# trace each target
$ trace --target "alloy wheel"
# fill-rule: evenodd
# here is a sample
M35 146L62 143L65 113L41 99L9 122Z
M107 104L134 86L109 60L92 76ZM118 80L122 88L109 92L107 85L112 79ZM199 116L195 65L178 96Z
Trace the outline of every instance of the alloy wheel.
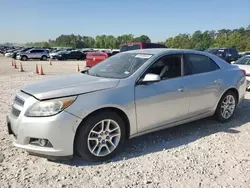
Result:
M114 151L117 147L120 141L121 135L121 131L120 127L116 121L110 119L106 119L97 123L91 130L88 136L87 143L88 141L88 148L91 153L96 156L101 157L108 155Z
M235 108L235 100L234 96L230 95L227 95L224 99L221 104L221 114L223 118L228 119L233 115Z

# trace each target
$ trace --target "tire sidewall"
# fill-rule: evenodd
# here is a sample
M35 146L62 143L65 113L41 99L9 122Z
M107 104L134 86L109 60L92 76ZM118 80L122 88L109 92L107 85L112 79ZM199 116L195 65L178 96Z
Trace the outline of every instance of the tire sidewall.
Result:
M216 116L218 120L222 122L226 122L230 121L233 117L235 113L237 106L238 100L235 93L231 91L229 91L225 93L221 98L218 104L216 111ZM229 95L230 95L234 97L235 103L235 107L232 115L228 118L227 119L222 116L221 111L221 107L223 100Z
M47 59L47 56L43 56L40 58L44 61L48 60Z
M22 55L21 60L26 61L27 61L28 57L27 56L23 56Z
M77 155L89 161L103 161L108 159L114 155L120 148L120 146L124 143L125 137L125 125L122 119L117 113L110 111L104 111L106 112L101 112L93 115L88 118L79 125L80 127L78 128L76 137L75 142L75 149L76 155ZM121 131L121 135L120 140L118 145L113 152L107 155L108 156L98 157L96 156L91 153L88 148L88 136L93 127L99 122L105 119L111 119L115 121L119 126Z

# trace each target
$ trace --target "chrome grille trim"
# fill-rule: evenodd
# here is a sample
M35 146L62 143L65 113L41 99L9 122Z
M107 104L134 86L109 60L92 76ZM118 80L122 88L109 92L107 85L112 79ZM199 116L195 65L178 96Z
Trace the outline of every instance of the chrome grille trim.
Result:
M14 99L14 101L12 106L11 113L14 115L12 116L18 117L20 114L24 105L25 101L17 95L16 95Z
M16 96L14 100L14 104L15 103L21 106L24 106L25 101L17 96Z
M20 115L21 111L13 107L12 108L12 114L17 117Z

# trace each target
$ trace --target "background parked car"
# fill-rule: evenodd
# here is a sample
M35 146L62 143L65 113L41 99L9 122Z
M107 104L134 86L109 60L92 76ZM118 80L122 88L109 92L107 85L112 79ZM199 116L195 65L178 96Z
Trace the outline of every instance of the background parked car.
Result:
M14 49L10 49L12 50L7 50L6 54L5 52L5 57L12 57L12 54L18 50Z
M33 48L34 47L25 47L27 48L22 48L18 50L17 51L12 53L12 58L16 59L17 56L21 54L19 53L25 52Z
M56 55L60 55L58 54L62 52L65 50L59 49L57 50L55 50L49 53L51 59L54 59L58 56Z
M21 53L17 56L17 60L18 59L25 61L29 59L34 59L47 60L49 58L49 54L48 50L42 49L35 48L28 50L24 52L19 52Z
M250 89L250 55L247 55L242 57L233 63L235 64L233 65L236 65L241 69L246 71L247 87L248 92Z
M103 51L99 52L88 53L86 57L86 65L87 67L91 67L99 63L107 58L108 58L118 53L118 51L109 51L101 50ZM135 42L133 43L123 44L119 52L123 52L132 50L141 49L163 48L167 48L165 45L153 43L145 43L139 42Z
M250 55L250 51L249 52L245 52L241 55L243 56L247 56Z
M135 42L133 43L123 44L120 50L120 52L128 51L132 50L141 49L145 49L160 48L167 48L166 46L162 44L152 43L145 43L139 42Z
M56 57L58 60L70 60L68 59L73 60L85 60L86 56L87 55L79 51L65 51L63 52L58 54Z
M236 48L213 48L206 50L206 51L213 54L214 54L223 59L229 63L232 63L230 62L235 61L240 57L238 52Z

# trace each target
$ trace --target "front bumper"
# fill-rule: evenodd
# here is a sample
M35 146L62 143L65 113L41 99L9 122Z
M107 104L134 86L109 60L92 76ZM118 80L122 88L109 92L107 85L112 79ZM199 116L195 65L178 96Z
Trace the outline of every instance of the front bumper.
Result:
M16 57L17 60L21 60L21 56L19 55L17 56Z
M31 153L36 155L45 156L64 157L73 155L73 150L74 140L76 129L80 123L81 119L65 111L62 112L54 116L46 117L28 117L24 116L25 111L29 107L24 105L23 109L18 117L11 113L7 118L7 122L9 130L9 133L15 136L14 146L25 150ZM32 144L32 139L46 139L50 142L52 146L44 146L44 147ZM33 98L33 99L29 99L34 101L34 98L30 96L26 98Z

